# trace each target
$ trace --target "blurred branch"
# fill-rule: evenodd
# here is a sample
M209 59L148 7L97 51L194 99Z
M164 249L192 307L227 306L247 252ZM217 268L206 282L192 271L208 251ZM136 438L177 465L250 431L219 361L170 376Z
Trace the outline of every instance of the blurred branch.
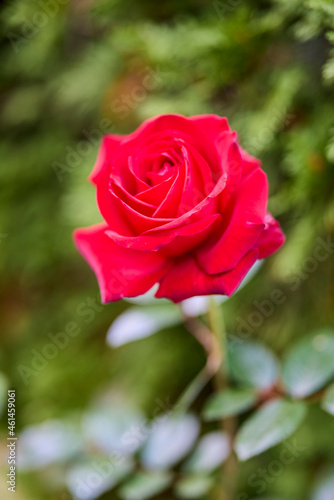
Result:
M207 355L207 360L204 367L188 386L181 395L176 405L176 412L185 412L191 406L207 383L209 382L218 371L221 365L222 360L218 342L216 338L207 326L197 318L187 316L181 308L185 326L188 330L203 347Z

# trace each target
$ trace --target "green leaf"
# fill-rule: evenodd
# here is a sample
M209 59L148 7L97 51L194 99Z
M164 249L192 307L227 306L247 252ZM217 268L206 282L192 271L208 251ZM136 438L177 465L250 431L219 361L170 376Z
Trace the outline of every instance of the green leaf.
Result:
M109 329L107 335L107 343L113 347L117 347L152 335L162 329L173 326L181 322L182 319L180 311L174 304L164 304L141 307L131 307L116 318Z
M193 473L211 472L221 465L230 453L230 444L227 434L217 431L205 434L200 440L193 453L184 465L183 470Z
M199 475L189 475L191 476L186 476L179 480L175 487L175 492L178 497L186 499L201 498L210 490L213 484L213 478L207 476Z
M242 425L237 435L235 447L238 457L242 460L246 460L253 456L257 455L283 441L295 431L301 422L306 412L306 406L301 402L292 402L282 399L278 399L269 402L264 405Z
M145 441L145 435L134 439L123 439L123 436L130 435L129 429L141 427L144 420L144 416L136 406L131 402L122 397L113 396L109 396L109 401L97 402L84 414L82 426L85 438L90 445L106 454L118 452L125 456L131 456Z
M278 361L272 352L265 346L260 343L252 341L240 341L240 344L234 343L229 346L229 360L228 364L231 376L239 383L257 388L264 389L272 386L277 379L279 368Z
M324 410L332 415L334 415L334 384L333 384L326 390L325 395L322 401L321 406Z
M125 500L144 500L159 494L169 487L172 481L172 474L162 471L160 472L140 472L133 476L119 491L119 495Z
M166 415L161 416L155 421L150 434L141 454L141 461L147 469L163 470L174 465L190 452L196 442L200 428L197 418L193 415L189 414L181 416Z
M77 427L72 421L69 421L65 420L45 420L41 423L34 425L25 427L20 434L20 466L21 470L31 471L41 469L55 464L64 463L76 456L82 449L82 442Z
M239 414L246 411L254 405L257 399L256 391L249 389L227 389L219 393L212 395L207 402L203 411L203 416L206 421L212 421Z
M92 455L88 456L71 466L67 472L66 477L66 484L73 497L78 500L93 500L98 498L106 492L111 490L117 486L134 468L134 463L130 460L123 457L122 461L116 462L105 457ZM88 485L87 477L99 477L98 481L91 481Z
M320 477L317 478L315 486L312 493L311 500L332 500L334 497L334 471L332 467L329 468L322 471Z
M306 397L315 392L325 385L334 375L334 332L331 330L322 330L314 334L303 339L295 345L287 355L282 371L283 381L288 391L292 396L301 398Z

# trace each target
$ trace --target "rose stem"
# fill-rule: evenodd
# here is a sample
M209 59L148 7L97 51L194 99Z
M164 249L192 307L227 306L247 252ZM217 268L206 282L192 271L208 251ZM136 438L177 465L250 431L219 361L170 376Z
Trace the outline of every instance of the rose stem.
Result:
M181 395L174 408L174 412L177 414L185 413L190 407L207 383L214 377L216 389L220 391L228 387L227 364L227 343L226 332L221 308L216 302L213 297L210 296L208 316L210 329L199 319L185 315L184 311L181 309L185 325L189 331L203 347L207 354L207 362L203 368L199 373L190 383ZM234 500L235 484L238 466L237 458L233 452L232 447L229 455L223 465L223 483L224 489L219 488L219 500ZM236 423L233 418L224 418L221 423L222 429L227 433L232 444L235 432Z
M223 318L222 309L212 296L209 299L209 306L208 317L211 330L216 340L213 344L213 348L218 350L214 357L221 360L220 365L217 370L214 377L215 385L218 392L228 387L228 367L227 344L227 339L226 330ZM221 424L222 430L228 434L230 445L230 452L222 467L222 478L224 489L219 496L220 500L233 500L235 497L235 492L238 469L238 463L237 458L232 448L234 436L236 429L236 420L232 417L222 419Z
M195 378L190 383L183 392L179 398L174 408L175 413L183 413L187 411L205 386L214 376L217 372L221 364L221 354L216 338L206 325L196 318L186 316L181 308L181 312L184 318L184 323L188 330L197 340L203 347L207 354L207 360L205 365Z

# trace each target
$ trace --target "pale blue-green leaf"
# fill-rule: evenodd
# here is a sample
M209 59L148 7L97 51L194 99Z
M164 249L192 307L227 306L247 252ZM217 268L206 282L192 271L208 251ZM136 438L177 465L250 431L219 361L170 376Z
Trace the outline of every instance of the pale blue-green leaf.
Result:
M159 287L159 284L155 284L151 289L144 294L140 295L136 297L126 298L124 298L124 301L134 304L142 306L143 305L155 305L163 303L170 304L170 301L166 299L160 299L155 298L155 294Z
M113 347L117 347L133 341L145 338L155 333L164 328L176 325L182 321L180 310L175 305L168 303L152 306L140 307L134 307L127 310L116 318L107 332L107 343Z
M240 460L246 460L253 456L257 455L283 441L289 437L298 427L302 421L306 413L306 406L301 402L293 402L281 399L277 399L269 402L264 405L243 423L237 434L235 445L235 449Z
M88 447L92 446L104 453L109 454L114 452L118 452L124 456L130 456L144 443L146 436L145 432L134 432L134 429L145 430L146 420L144 416L137 408L121 398L114 397L110 397L107 402L95 402L83 417L82 424L83 438L87 443Z
M126 458L121 458L118 456L114 458L111 455L107 457L95 456L89 456L82 460L78 463L70 467L66 475L66 484L72 496L77 500L94 500L100 497L104 493L112 489L132 471L134 467L132 461Z
M190 475L182 478L178 481L175 487L175 492L177 497L185 499L194 499L198 498L202 499L209 491L212 488L214 481L212 477L204 475Z
M324 397L322 401L321 406L324 410L332 415L334 415L334 384L332 384L326 391Z
M324 472L323 472L316 482L315 486L312 493L311 500L334 500L334 469L332 468Z
M194 473L210 472L214 470L222 464L228 456L230 451L230 444L227 434L218 431L211 432L203 436L200 440L194 451L182 468L187 472Z
M301 340L295 345L291 349L286 358L282 370L282 375L284 384L290 394L295 397L301 398L306 397L322 388L328 381L334 377L334 330L321 330L316 333Z
M81 446L80 437L75 427L70 423L54 420L50 420L38 425L25 428L19 437L18 456L18 460L21 470L33 470L45 467L51 464L64 461L72 457L80 450Z
M156 471L154 472L140 472L131 477L132 478L119 489L119 496L125 500L145 500L153 497L161 493L169 487L173 478L171 473L164 471Z
M265 389L271 387L277 379L279 371L279 365L276 356L264 345L258 342L252 341L241 341L238 343L232 342L229 346L228 365L230 373L233 379L242 384L254 387L261 389Z
M190 317L194 317L208 313L209 307L209 296L195 296L181 302L181 306L183 311L186 316ZM228 297L223 295L213 295L214 300L219 304L220 304L228 300Z
M162 415L155 422L141 455L142 462L147 469L164 469L172 466L180 461L183 457L187 455L192 448L199 434L199 423L195 416L191 415L178 416L166 415Z
M252 407L256 402L258 398L255 389L227 389L215 394L210 397L205 405L203 412L203 418L207 421L212 421L242 413Z

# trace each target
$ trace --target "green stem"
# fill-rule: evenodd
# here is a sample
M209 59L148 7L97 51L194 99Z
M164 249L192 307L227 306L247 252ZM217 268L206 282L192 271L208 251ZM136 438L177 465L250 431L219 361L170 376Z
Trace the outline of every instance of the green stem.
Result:
M178 414L182 414L186 412L191 406L194 401L195 401L202 390L212 377L207 368L207 364L204 367L185 389L178 400L175 406L175 412Z
M185 325L188 329L203 347L207 354L207 360L205 365L195 378L189 384L181 395L175 406L175 412L179 413L183 413L187 411L205 386L214 376L219 369L221 362L220 354L217 341L210 330L206 326L206 325L196 318L184 316Z
M219 357L221 361L220 366L215 375L215 384L218 391L228 388L228 368L227 345L227 336L221 307L217 303L213 297L210 297L210 306L208 316L211 330L216 340L215 345L219 352ZM218 493L218 500L231 500L235 499L236 482L238 470L238 462L235 454L233 451L232 446L236 429L236 422L234 417L222 419L221 424L222 430L228 434L231 446L231 451L223 465L222 470L222 489Z
M210 299L208 317L210 327L207 327L201 320L190 317L184 317L185 324L188 329L201 344L207 354L207 362L203 368L181 395L175 407L175 413L183 413L187 411L208 382L213 378L218 392L228 387L227 346L227 337L221 308L211 296ZM227 418L222 420L221 425L223 431L228 434L231 445L231 452L227 459L223 464L222 477L222 484L217 490L217 499L222 500L234 500L235 496L235 490L238 468L238 463L235 455L232 449L232 445L236 428L236 422L234 418Z
M227 375L228 371L227 362L227 339L225 326L221 307L219 305L214 298L210 296L209 299L209 307L208 316L210 328L215 339L214 345L217 351L216 355L220 360L220 366L215 376L215 380L219 390L224 389L228 384L228 380Z

